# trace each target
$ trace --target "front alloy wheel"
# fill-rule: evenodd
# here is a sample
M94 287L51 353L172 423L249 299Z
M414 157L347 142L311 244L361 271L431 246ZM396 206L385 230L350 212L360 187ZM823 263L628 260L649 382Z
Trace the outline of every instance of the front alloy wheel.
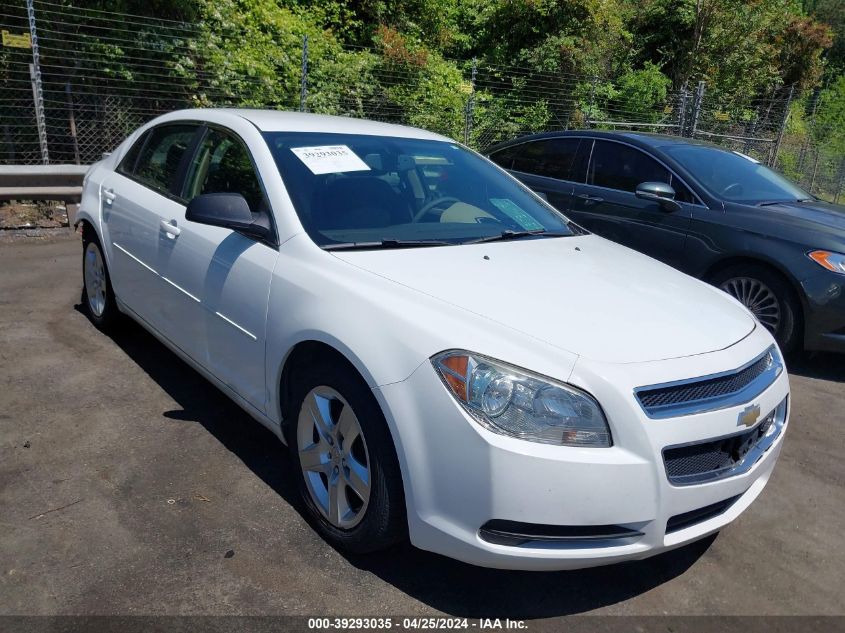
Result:
M773 333L777 331L781 321L781 313L779 301L773 291L764 283L757 279L749 277L733 277L723 282L719 287L738 300L749 309L760 322Z
M740 301L776 339L783 353L789 353L800 347L801 339L802 316L800 304L788 282L780 274L765 266L753 263L735 265L723 270L709 279L711 283Z
M383 413L370 387L353 367L334 354L319 350L295 362L288 393L286 435L299 490L308 514L317 530L333 545L349 552L364 553L383 549L405 537L407 528L402 478L392 437Z
M355 527L365 517L370 497L371 482L370 461L366 441L358 418L349 403L335 390L326 386L318 386L311 390L304 399L297 424L297 444L300 465L307 490L314 505L328 522L336 528L347 529Z

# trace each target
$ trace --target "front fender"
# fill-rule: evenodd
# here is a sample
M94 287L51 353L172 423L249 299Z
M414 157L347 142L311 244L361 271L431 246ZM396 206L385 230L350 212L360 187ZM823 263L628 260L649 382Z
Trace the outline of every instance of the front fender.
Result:
M432 356L447 349L467 349L565 381L572 371L577 355L533 338L483 316L467 311L351 265L318 248L303 234L283 244L272 282L268 308L266 369L269 401L268 412L281 422L280 381L285 362L294 346L305 341L319 341L337 350L353 365L372 389L403 381Z

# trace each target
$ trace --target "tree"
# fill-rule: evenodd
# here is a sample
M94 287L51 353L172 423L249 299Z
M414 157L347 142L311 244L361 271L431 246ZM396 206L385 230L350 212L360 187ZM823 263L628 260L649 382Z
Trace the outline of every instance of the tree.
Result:
M831 44L829 28L803 14L802 7L794 0L644 0L642 9L632 21L635 49L640 59L651 61L665 68L676 89L693 80L706 80L711 88L727 97L766 93L790 84L803 88L817 83L822 67L822 53Z

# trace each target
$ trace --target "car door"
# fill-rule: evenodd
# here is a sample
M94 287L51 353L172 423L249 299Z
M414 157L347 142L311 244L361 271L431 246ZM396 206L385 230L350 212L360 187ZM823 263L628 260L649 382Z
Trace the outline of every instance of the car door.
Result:
M682 260L685 240L691 221L691 207L687 200L693 199L688 189L664 166L640 149L615 141L595 139L591 152L584 182L576 184L571 205L568 212L572 219L595 233L676 266ZM668 210L658 202L638 198L635 194L636 187L644 182L663 182L678 188L681 193L677 196L681 209Z
M145 133L128 152L115 172L103 179L100 191L103 233L111 252L110 273L115 295L136 314L166 337L172 337L174 333L167 316L171 310L172 284L164 274L172 255L173 237L164 223L184 210L183 205L174 192L184 160L200 127L196 123L162 124Z
M576 137L560 137L527 142L517 146L508 148L512 153L496 153L491 155L491 159L503 166L533 190L544 195L553 206L564 212L569 208L573 191L573 185L570 179L581 139Z
M167 276L188 301L173 302L168 316L177 330L176 338L191 356L261 412L266 409L265 358L266 318L271 279L278 254L278 248L270 242L264 243L227 228L196 223L185 219L185 207L180 207L169 220L179 230L173 241L173 252L168 262ZM248 149L242 140L231 131L216 127L209 127L204 130L188 165L181 195L187 201L201 194L229 192L243 194L255 217L262 216L273 227L273 222L269 204Z

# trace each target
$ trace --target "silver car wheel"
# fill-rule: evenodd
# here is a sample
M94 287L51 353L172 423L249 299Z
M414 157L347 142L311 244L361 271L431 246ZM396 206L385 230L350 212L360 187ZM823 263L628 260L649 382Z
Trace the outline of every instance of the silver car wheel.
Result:
M738 300L749 309L764 326L772 332L776 332L781 320L781 312L780 303L774 293L768 286L757 279L749 277L735 277L727 280L721 284L720 288Z
M89 242L85 250L84 263L84 277L88 306L92 314L97 317L102 316L105 310L107 286L104 262L99 247L93 242Z
M297 449L305 483L311 499L325 519L337 528L351 529L361 521L366 513L371 491L371 472L369 455L361 426L353 409L338 392L328 386L318 386L311 390L304 399L297 422Z

